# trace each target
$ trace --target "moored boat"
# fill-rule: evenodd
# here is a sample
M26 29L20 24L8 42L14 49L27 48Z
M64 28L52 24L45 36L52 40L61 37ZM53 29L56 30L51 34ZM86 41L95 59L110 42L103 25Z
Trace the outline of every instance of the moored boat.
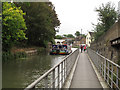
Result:
M70 46L66 44L62 45L52 45L52 48L50 52L50 55L67 55L71 53L72 51Z

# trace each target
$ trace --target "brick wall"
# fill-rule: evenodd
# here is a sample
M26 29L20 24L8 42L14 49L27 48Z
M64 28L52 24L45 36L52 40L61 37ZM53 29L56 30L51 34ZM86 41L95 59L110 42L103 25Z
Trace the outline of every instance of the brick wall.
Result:
M118 37L120 37L120 20L119 18L118 25Z
M110 41L115 39L119 37L120 37L120 20L114 24L109 30L96 41L95 40L92 44L91 42L91 48L95 50L96 51L97 51L104 56L109 59L115 62L116 63L118 63L118 60L120 60L120 46L115 47L111 46L111 45Z

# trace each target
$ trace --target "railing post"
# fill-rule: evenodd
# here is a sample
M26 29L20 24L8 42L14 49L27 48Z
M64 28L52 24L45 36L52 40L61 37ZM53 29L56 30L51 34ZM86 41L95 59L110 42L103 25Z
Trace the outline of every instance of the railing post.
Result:
M46 76L45 79L45 88L48 88L48 76Z
M54 68L53 73L52 82L53 80L52 85L53 83L52 88L55 88L55 69Z
M108 69L107 74L108 74L107 79L107 83L109 83L109 76L110 78L109 73L109 68L110 70L109 65L109 60L108 62L108 66L107 69L108 67L107 71Z
M104 57L104 80L106 80L106 59Z
M68 74L68 57L66 60L66 78Z
M113 88L113 65L112 63L112 67L111 76L111 88Z
M104 61L102 61L102 77L104 74Z
M67 76L67 58L65 61L65 79Z
M98 56L98 61L99 73L101 71L101 67L100 56Z
M65 60L64 62L64 82L66 77L65 74L66 76L66 71Z
M116 75L116 82L117 88L119 86L118 83L119 82L118 80L119 76L118 75L119 71L117 66Z
M98 66L96 66L99 71L99 62L97 53L96 52L97 61L96 65Z
M100 59L100 73L102 76L102 65L101 56Z
M61 88L63 84L63 61L61 64Z
M64 83L66 78L70 72L72 67L73 67L74 63L75 63L75 59L76 59L79 52L79 50L76 50L73 52L58 64L54 66L54 67L49 70L44 74L28 86L27 86L25 90L29 90L33 88L34 89L38 83L43 82L44 82L44 86L42 87L47 88L53 88L53 89L57 87L59 88L63 88L62 87ZM50 83L48 79L48 78L50 74Z
M59 80L60 76L60 69L59 68L60 66L58 64L58 89L60 85L59 84L60 80L59 82L60 78Z
M101 75L108 84L109 84L110 88L115 88L115 90L119 89L118 90L120 89L120 81L119 83L120 79L119 75L120 77L119 73L120 74L119 70L120 72L119 68L120 70L120 66L114 62L110 60L99 54L95 53L95 51L89 50L88 49L88 53L92 60L93 60L94 64L98 65L95 67L98 67L99 70ZM97 58L96 56L94 55L97 55ZM93 52L90 52L91 51ZM98 57L99 56L99 59Z

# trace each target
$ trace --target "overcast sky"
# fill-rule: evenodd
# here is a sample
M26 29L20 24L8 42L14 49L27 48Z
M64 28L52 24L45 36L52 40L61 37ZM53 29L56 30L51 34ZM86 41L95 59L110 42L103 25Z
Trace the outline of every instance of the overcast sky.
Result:
M82 33L87 34L87 32L92 30L93 28L92 24L91 23L97 24L97 20L98 16L96 11L95 13L95 8L100 6L103 2L105 4L110 1L111 2L115 4L116 8L116 11L118 7L118 3L120 0L49 0L54 4L56 12L58 15L58 17L61 23L58 35L69 34L75 34L76 31L80 31L80 33L82 28Z

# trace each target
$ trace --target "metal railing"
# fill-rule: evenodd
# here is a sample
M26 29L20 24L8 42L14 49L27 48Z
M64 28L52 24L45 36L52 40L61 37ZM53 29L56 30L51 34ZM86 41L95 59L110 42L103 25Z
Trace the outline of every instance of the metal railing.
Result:
M115 89L120 90L120 66L112 61L108 59L96 52L89 48L88 49L88 54L93 62L100 73L106 82L109 86L111 88L117 88Z
M25 90L30 90L34 88L62 88L62 86L63 86L66 79L68 75L69 75L72 68L76 60L79 53L79 49L77 49L69 55L64 58L61 62L49 70L35 81L27 87L26 86Z

